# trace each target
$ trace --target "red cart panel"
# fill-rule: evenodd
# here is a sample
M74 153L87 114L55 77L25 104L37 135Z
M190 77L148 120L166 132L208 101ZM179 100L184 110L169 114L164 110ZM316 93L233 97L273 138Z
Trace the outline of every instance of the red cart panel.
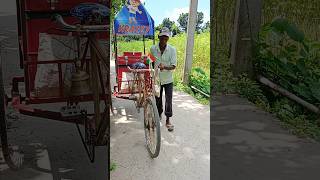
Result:
M117 81L118 90L118 94L130 94L135 92L130 92L127 87L128 87L131 81L131 80L124 79L123 74L131 74L128 68L128 66L133 64L137 62L141 62L141 57L142 53L138 52L124 52L124 55L117 58L117 68L116 66L117 75L118 83ZM150 74L151 73L147 72L145 74L145 85L149 85L151 86L150 78ZM149 65L147 63L147 58L146 56L143 60L143 62L149 69ZM125 57L126 55L128 58L128 60L126 62Z
M69 33L56 29L58 28L56 24L52 19L53 15L58 14L62 15L64 20L70 24L80 23L78 19L70 15L70 10L74 7L81 3L88 2L98 3L103 4L110 8L110 0L17 0L17 7L20 51L20 67L24 69L26 96L30 101L39 102L51 102L51 99L57 99L54 101L65 101L63 92L62 75L63 71L62 66L73 63L74 59L52 60L49 62L38 62L39 38L39 34L44 33L56 35L66 35ZM52 89L52 94L48 93L40 96L35 94L35 78L37 71L38 64L42 64L51 65L55 63L58 68L59 80L59 88ZM108 41L110 38L109 33L98 33L98 39ZM106 24L110 24L110 20L106 19L104 23Z

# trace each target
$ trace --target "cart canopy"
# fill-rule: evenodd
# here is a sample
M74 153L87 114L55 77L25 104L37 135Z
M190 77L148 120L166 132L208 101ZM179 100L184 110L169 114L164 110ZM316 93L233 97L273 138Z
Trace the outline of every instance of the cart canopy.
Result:
M154 21L140 1L141 0L127 0L125 4L121 10L117 15L114 21L114 33L118 35L137 35L154 36Z

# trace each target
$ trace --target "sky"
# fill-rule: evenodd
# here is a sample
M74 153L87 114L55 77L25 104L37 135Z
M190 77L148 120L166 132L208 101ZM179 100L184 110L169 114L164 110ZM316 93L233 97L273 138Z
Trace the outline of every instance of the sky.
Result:
M161 23L163 19L168 17L172 21L178 22L177 21L178 18L181 13L185 13L189 11L189 6L190 0L141 0L141 2L145 2L146 4L145 6L150 15L152 16L155 22L155 26ZM15 1L13 0L0 0L1 1L0 6L0 16L5 15L11 14L15 14L16 9L15 8ZM198 0L198 12L200 11L204 13L204 22L206 22L210 20L210 0Z
M141 0L141 2L145 2L145 7L151 16L154 20L156 25L160 24L164 18L168 18L172 21L175 21L177 24L177 20L180 14L189 12L189 6L190 0L162 0L158 1L152 0ZM210 20L210 0L198 0L198 12L203 12L204 14L204 23Z

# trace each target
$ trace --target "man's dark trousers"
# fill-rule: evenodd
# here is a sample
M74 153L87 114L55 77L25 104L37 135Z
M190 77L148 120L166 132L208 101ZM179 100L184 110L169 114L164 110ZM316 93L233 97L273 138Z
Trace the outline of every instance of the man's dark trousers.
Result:
M172 103L173 87L173 83L171 83L167 84L161 85L160 92L160 97L156 97L156 102L158 110L159 115L160 117L163 111L163 105L162 100L163 88L165 91L165 111L164 113L166 117L172 117Z

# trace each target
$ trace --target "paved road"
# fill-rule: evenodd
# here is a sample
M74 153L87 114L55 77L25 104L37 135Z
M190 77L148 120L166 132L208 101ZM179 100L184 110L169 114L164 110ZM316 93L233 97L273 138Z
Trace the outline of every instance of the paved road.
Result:
M90 164L83 147L75 125L61 122L56 122L50 120L25 116L14 113L9 115L10 129L9 133L10 139L14 139L13 144L17 144L24 148L25 162L23 170L16 172L11 171L4 162L1 152L0 159L0 179L9 180L61 180L65 179L84 180L103 180L107 179L108 167L107 151L106 147L99 147L96 154L97 159L94 164ZM22 71L18 67L19 60L18 57L17 43L16 20L15 16L0 17L0 37L9 37L5 44L7 48L6 52L2 52L3 64L3 69L5 85L8 89L10 79L15 75L21 75ZM61 104L42 105L42 108L57 110Z
M152 179L157 180L210 180L210 131L209 106L205 106L198 103L195 99L184 93L178 92L174 92L173 99L173 108L174 114L172 121L175 126L174 132L168 132L164 125L161 129L162 137L160 155L155 159L151 159L148 154L145 144L142 116L142 113L138 114L132 101L116 99L114 101L114 107L117 113L112 119L111 128L111 148L110 153L111 161L117 165L116 169L111 174L111 180L148 180Z
M235 96L221 96L213 98L213 112L211 115L211 137L213 141L212 146L212 178L219 180L231 180L235 179L240 180L300 180L304 179L309 180L318 180L320 175L320 143L313 142L305 139L300 139L295 136L291 135L285 130L280 127L279 122L275 117L258 109L253 105L242 99Z

